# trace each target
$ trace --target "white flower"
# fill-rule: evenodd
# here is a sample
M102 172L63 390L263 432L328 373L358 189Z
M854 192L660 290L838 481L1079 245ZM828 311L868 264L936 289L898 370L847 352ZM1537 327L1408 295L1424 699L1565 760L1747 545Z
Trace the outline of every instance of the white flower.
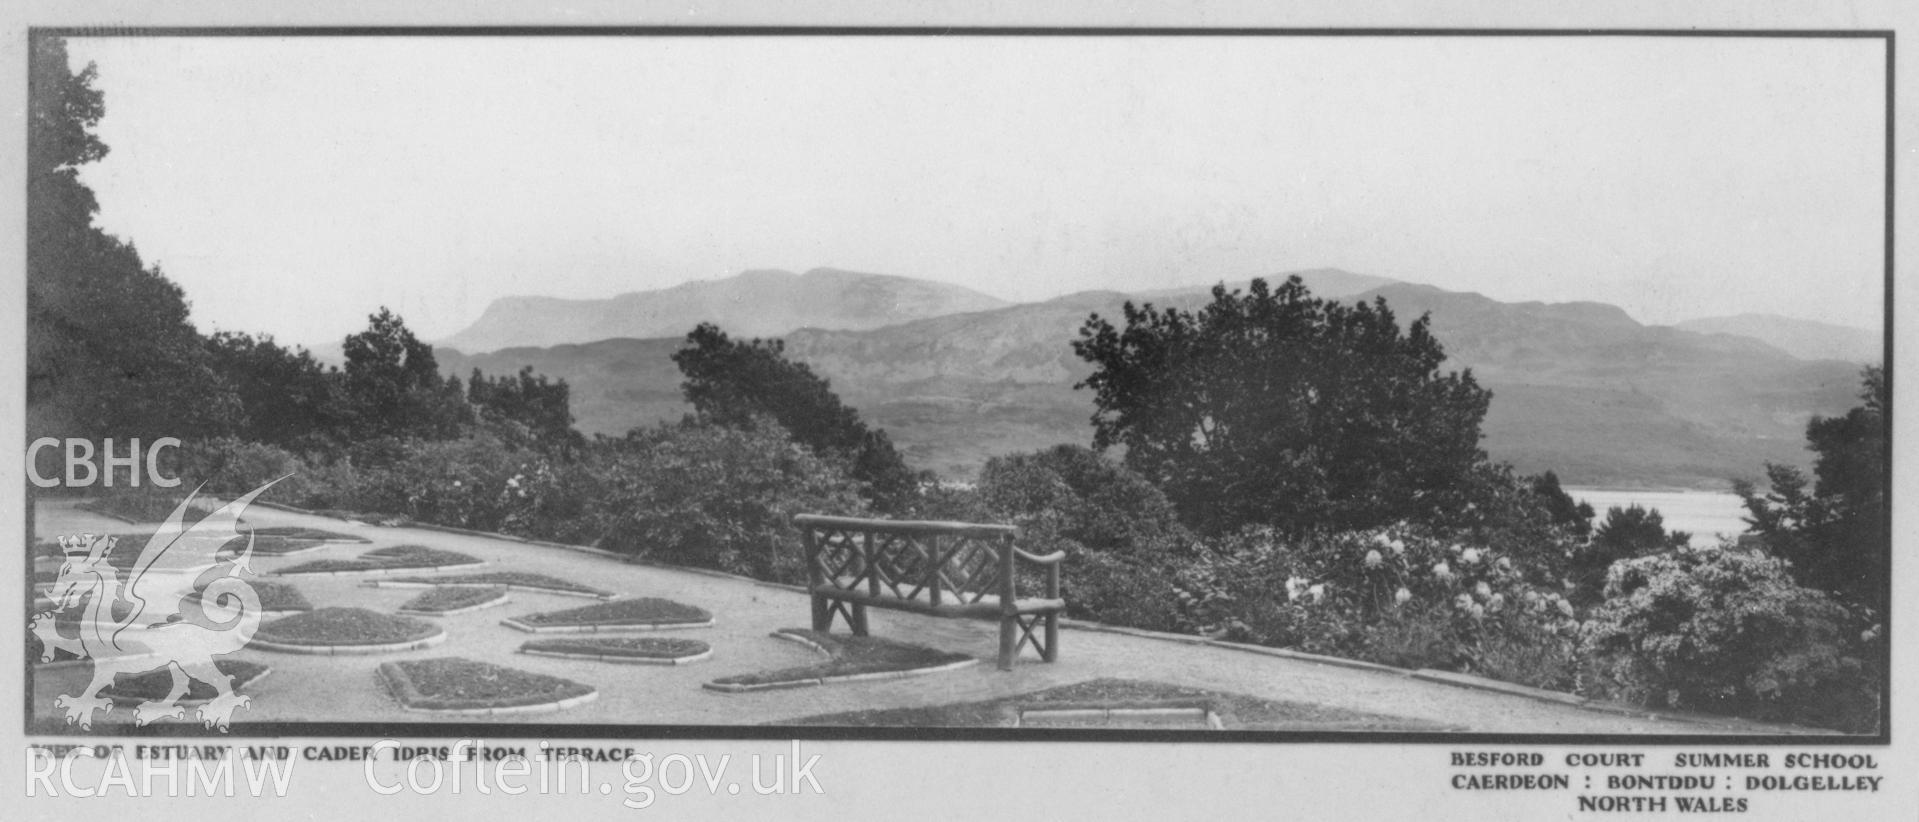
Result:
M1413 595L1408 588L1402 586L1395 591L1394 599L1396 605L1402 605L1411 599Z
M1325 586L1322 584L1315 584L1310 587L1307 592L1313 602L1317 603L1323 600L1325 593Z
M1288 578L1285 584L1288 601L1296 601L1305 589L1307 584L1304 579L1295 576Z
M1502 610L1505 603L1504 594L1494 593L1487 602L1488 609L1494 612L1498 612Z
M1406 547L1404 542L1399 539L1394 539L1389 543L1390 547L1396 555L1403 554Z
M1462 562L1469 564L1474 564L1478 562L1480 558L1480 552L1476 549L1465 549L1461 555Z
M1485 607L1477 603L1473 603L1470 607L1471 614L1474 619L1482 619L1485 614Z
M1569 618L1574 617L1574 611L1569 602L1563 599L1558 599L1557 604L1558 610L1565 616Z
M1511 563L1509 559L1510 558L1502 557L1496 561L1496 567L1503 571L1511 571Z
M1466 593L1460 593L1455 598L1455 606L1461 609L1470 609L1474 604L1470 595Z
M1375 534L1372 540L1373 544L1383 548L1390 546L1392 541L1385 533Z
M1481 581L1476 584L1474 591L1479 598L1487 598L1491 596L1492 592L1488 583L1484 581Z
M1455 543L1448 547L1449 551L1455 554L1459 554L1464 550L1462 544Z
M1380 567L1383 563L1383 557L1378 550L1369 550L1364 559L1364 562L1367 568L1375 569Z
M462 482L459 480L454 480L452 483L452 487L459 488L457 487L462 487Z
M1450 581L1452 574L1449 565L1443 561L1438 563L1433 567L1432 572L1435 577L1442 581Z

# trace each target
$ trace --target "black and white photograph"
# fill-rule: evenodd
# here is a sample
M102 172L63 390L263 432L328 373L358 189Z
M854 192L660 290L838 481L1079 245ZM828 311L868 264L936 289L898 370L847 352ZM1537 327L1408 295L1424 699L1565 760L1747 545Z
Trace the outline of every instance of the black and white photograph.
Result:
M1110 756L1107 804L1147 758L1207 757L1214 799L1281 762L1344 793L1301 800L1314 814L1600 818L1694 812L1891 818L1915 790L1891 744L1912 680L1894 675L1909 569L1894 518L1894 290L1895 36L1882 28L1617 29L732 25L33 27L20 30L23 268L15 371L24 547L17 713L30 818L83 796L156 797L150 761L259 788L257 766L312 808L351 801L448 815L499 788L528 810L549 799L610 814L700 800L733 813L865 818L944 770L937 805L1059 810L1047 763ZM960 764L982 758L1029 772L1016 791ZM854 759L919 775L877 777Z

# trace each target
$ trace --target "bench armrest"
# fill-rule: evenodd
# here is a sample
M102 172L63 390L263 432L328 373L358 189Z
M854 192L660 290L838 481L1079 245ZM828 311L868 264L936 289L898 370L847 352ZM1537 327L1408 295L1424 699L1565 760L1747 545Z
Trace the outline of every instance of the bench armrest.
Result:
M1013 548L1015 555L1021 559L1034 563L1044 565L1054 565L1064 560L1067 555L1063 550L1044 555L1033 554L1018 548Z

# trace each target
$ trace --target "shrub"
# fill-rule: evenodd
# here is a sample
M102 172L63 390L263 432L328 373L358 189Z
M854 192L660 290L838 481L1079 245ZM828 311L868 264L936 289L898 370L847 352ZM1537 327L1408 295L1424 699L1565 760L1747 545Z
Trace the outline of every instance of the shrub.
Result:
M1824 593L1795 585L1784 562L1773 558L1729 549L1685 549L1619 562L1608 572L1605 602L1581 630L1584 646L1594 656L1598 688L1605 695L1645 704L1830 725L1858 732L1876 728L1877 682L1870 665L1849 652L1848 612Z
M859 516L867 510L858 484L833 461L822 459L774 425L740 428L686 424L633 433L592 469L597 489L586 510L583 524L599 533L595 543L621 553L665 562L718 569L762 579L796 582L803 578L804 560L792 516L804 512Z
M237 495L248 493L270 481L288 477L271 492L276 496L288 498L298 495L307 469L303 461L287 450L271 445L244 441L230 436L184 442L178 454L178 475L189 485L203 482L207 491L218 494Z
M1191 619L1199 628L1238 639L1401 666L1467 670L1544 687L1570 687L1573 681L1575 624L1571 606L1558 593L1531 583L1526 567L1501 552L1460 541L1457 533L1400 525L1390 529L1309 536L1286 541L1269 529L1249 529L1214 543L1214 550L1182 570L1178 581Z

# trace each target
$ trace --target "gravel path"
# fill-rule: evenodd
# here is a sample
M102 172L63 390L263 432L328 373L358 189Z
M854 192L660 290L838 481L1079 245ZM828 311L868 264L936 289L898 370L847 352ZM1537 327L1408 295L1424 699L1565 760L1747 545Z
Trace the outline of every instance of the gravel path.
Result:
M816 662L811 651L768 635L777 628L807 626L806 595L737 579L623 563L606 557L496 538L357 524L254 506L245 515L252 526L304 525L366 537L372 544L336 544L291 558L255 558L253 567L261 573L320 558L352 558L376 548L406 544L463 552L486 560L487 567L451 572L524 571L542 573L634 596L662 597L713 611L715 626L657 633L706 641L715 649L711 659L683 666L635 666L517 654L527 635L498 624L503 617L576 607L592 600L514 590L506 606L430 619L447 628L448 641L430 649L372 656L317 657L248 650L235 656L270 665L274 672L249 690L252 706L236 714L235 721L424 722L438 717L402 710L377 684L375 670L382 661L456 655L576 680L598 688L598 700L562 712L499 718L501 722L706 725L759 724L823 713L989 699L1104 677L1150 680L1408 718L1471 732L1597 734L1795 733L1799 729L1720 719L1625 715L1412 679L1408 676L1084 629L1062 631L1060 662L1044 664L1028 648L1014 672L996 670L997 630L995 623L869 610L874 634L980 657L983 665L924 677L728 695L700 688L707 679ZM355 606L390 612L421 591L362 586L371 576L277 577L298 587L316 607ZM126 532L137 528L75 509L70 501L42 502L37 512L38 535ZM84 687L87 668L38 671L33 692L37 716L58 717L53 698ZM100 722L131 721L129 712L118 708ZM485 721L463 715L449 721Z

